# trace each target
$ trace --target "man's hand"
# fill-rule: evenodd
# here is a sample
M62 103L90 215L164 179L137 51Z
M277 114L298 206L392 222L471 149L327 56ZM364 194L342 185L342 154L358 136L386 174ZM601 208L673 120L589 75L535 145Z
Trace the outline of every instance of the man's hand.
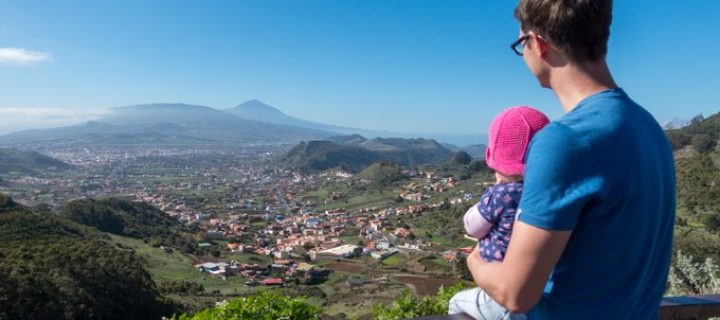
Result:
M467 259L468 267L476 283L496 301L513 313L523 313L528 311L540 300L544 287L549 276L564 250L571 235L571 231L551 231L538 228L520 221L516 221L513 227L512 236L503 262L484 262L480 256L476 247Z
M476 245L474 249L469 255L466 260L467 266L471 273L478 268L477 268L480 264L484 264L488 263L481 257L479 249L479 246ZM475 276L473 273L473 278L475 278Z

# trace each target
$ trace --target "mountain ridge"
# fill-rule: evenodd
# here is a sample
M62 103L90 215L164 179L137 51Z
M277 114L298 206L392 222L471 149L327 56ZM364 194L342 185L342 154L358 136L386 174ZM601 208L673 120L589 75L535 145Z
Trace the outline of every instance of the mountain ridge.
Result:
M452 152L434 140L428 139L379 138L369 139L356 135L342 137L332 137L332 141L324 140L301 142L285 154L279 161L281 165L306 172L316 172L338 167L354 172L359 172L375 162L382 161L389 161L406 166L417 166L422 164L443 162L451 158Z
M228 109L217 109L209 106L180 103L156 103L129 105L109 108L110 112L97 119L74 125L45 129L32 129L19 131L0 136L0 143L8 143L12 145L21 145L25 143L56 143L61 139L68 140L61 143L73 143L108 144L115 143L126 144L132 141L118 141L116 135L133 135L140 136L151 133L163 136L157 139L141 139L136 144L143 145L154 145L158 139L168 144L198 144L193 139L206 140L224 144L231 143L286 143L293 144L302 141L324 139L331 136L356 134L371 137L400 137L407 138L421 136L434 138L439 137L443 142L459 140L473 144L485 141L483 134L471 135L436 134L414 134L345 127L310 121L287 115L279 109L255 98Z

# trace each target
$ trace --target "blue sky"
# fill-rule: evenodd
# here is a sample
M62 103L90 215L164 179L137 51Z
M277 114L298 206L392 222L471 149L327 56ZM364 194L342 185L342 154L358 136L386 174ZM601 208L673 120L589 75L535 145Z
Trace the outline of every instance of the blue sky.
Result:
M519 57L510 52L509 45L517 37L518 27L512 15L516 1L487 0L387 1L360 0L156 1L137 0L95 1L66 1L0 0L0 133L28 126L50 126L82 121L101 115L108 107L157 102L181 102L227 109L255 97L296 117L337 125L406 132L451 133L484 133L493 115L512 105L534 105L556 119L562 111L550 90L540 88ZM608 60L618 83L660 121L719 112L720 64L717 55L720 49L720 1L616 0Z

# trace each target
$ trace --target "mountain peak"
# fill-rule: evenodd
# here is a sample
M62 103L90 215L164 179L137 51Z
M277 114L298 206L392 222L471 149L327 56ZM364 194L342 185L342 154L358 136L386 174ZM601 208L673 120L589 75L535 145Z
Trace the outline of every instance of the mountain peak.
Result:
M284 115L284 113L278 109L267 104L257 99L252 99L241 104L235 107L234 110L252 114L257 115L263 114L266 115Z

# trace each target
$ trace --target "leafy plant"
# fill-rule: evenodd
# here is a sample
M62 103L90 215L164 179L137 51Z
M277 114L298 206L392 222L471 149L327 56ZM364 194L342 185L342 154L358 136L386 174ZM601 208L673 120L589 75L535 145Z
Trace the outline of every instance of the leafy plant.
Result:
M373 305L373 318L376 320L381 320L404 319L425 316L438 315L447 314L450 299L457 293L468 288L464 283L460 282L448 288L441 287L437 294L430 296L418 297L412 294L406 289L398 296L390 306L379 304Z
M320 319L322 313L322 309L316 306L307 303L303 297L290 298L283 296L278 292L273 290L263 290L248 296L229 301L224 301L212 308L208 308L191 316L186 314L171 318L177 320L211 320L234 319L250 319L265 320L286 319L291 320Z
M682 251L676 251L675 260L671 266L668 278L668 287L665 294L674 296L681 295L714 294L720 292L720 268L710 257L701 262L694 261L693 257L689 255L685 255Z

